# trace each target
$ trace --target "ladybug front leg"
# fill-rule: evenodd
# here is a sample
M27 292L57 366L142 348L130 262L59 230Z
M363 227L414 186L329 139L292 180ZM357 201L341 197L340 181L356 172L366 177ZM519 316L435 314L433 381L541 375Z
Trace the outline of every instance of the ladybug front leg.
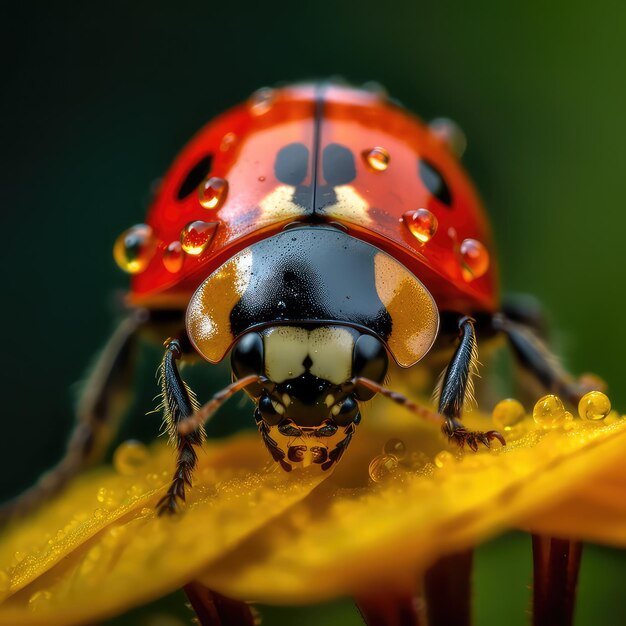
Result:
M200 426L187 434L181 434L178 427L181 422L191 417L198 410L199 405L194 394L180 376L176 363L181 358L182 352L180 342L176 340L167 340L165 353L160 368L160 381L162 392L162 400L161 407L164 413L164 422L171 442L175 444L177 449L177 460L175 472L167 492L157 504L158 515L173 514L178 510L179 501L185 501L185 485L192 487L191 477L197 462L197 456L194 446L201 446L205 437L204 427Z
M473 397L473 383L472 378L477 368L477 345L473 319L469 317L464 317L459 321L460 341L450 362L443 375L440 393L438 410L445 420L442 430L450 440L454 440L461 448L467 444L470 449L477 451L479 443L489 447L492 440L496 439L506 446L503 436L498 431L471 431L465 428L460 419L464 404Z

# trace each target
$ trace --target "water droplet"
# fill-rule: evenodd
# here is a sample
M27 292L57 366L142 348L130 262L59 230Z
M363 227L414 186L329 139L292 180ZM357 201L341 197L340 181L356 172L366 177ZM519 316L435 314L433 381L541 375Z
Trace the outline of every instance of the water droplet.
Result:
M29 599L29 608L34 611L36 611L46 607L49 603L52 597L52 593L48 590L39 590L32 594Z
M449 467L456 462L454 455L450 452L446 450L441 450L435 457L434 462L437 468L442 469Z
M150 226L143 224L137 224L122 233L115 242L113 252L115 261L122 270L131 274L136 274L145 270L151 259L155 249L155 242L152 230Z
M514 399L504 399L495 406L492 413L492 418L495 425L498 430L511 431L523 421L525 417L525 410L523 405L518 401Z
M458 124L449 118L441 117L432 120L429 125L432 132L446 142L454 154L460 158L465 152L467 145L467 140L465 134Z
M390 455L394 456L396 459L401 460L405 458L407 450L406 449L406 444L401 439L395 438L390 438L383 447L383 454Z
M383 98L387 98L388 94L387 89L380 83L376 81L366 81L361 85L361 89L377 95Z
M170 273L178 273L182 268L184 260L184 255L180 241L174 241L169 244L163 252L162 260L165 267Z
M181 232L181 242L183 250L187 253L194 256L200 255L208 245L214 236L218 226L217 222L206 222L198 220L187 224Z
M265 114L270 110L274 103L276 96L274 89L267 87L263 87L254 92L250 98L249 103L249 108L251 115L258 116Z
M236 133L230 132L224 135L220 144L220 151L225 152L229 150L235 143L237 139Z
M386 454L382 454L377 456L371 461L368 469L371 480L377 483L381 482L388 478L398 466L398 460L394 455Z
M103 508L96 508L94 511L94 517L99 520L103 519L106 517L107 513L105 509Z
M266 177L262 175L258 177L258 181L260 182L264 182L266 179Z
M578 410L579 416L583 419L595 421L606 419L611 410L611 403L608 397L603 393L599 391L592 391L585 394L581 399L578 406Z
M386 149L380 147L376 147L364 151L362 155L367 165L374 171L380 172L386 170L389 164L390 156Z
M422 243L426 243L433 237L437 230L438 225L438 221L435 215L430 211L421 207L420 209L408 211L403 215L402 220L408 228L412 235Z
M482 243L474 239L465 239L461 244L459 250L462 263L462 271L464 279L469 282L482 276L488 271L490 259L488 251Z
M13 556L13 560L17 563L20 563L24 558L26 556L24 552L20 551L15 551Z
M567 412L560 398L555 395L549 394L539 399L533 409L533 418L536 424L545 429L556 428L563 425L567 420Z
M222 206L226 198L228 190L228 182L224 179L217 177L208 177L198 188L199 201L202 206L207 209L216 210Z
M113 457L113 464L117 472L122 475L128 476L135 475L144 468L149 458L149 452L144 444L135 440L129 440L120 444L115 451Z
M157 473L152 472L146 475L146 480L148 484L152 487L156 487L160 486L163 482Z

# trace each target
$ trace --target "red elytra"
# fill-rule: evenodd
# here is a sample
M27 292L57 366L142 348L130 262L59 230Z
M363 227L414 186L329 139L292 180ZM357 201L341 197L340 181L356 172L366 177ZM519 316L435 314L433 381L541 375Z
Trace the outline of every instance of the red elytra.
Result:
M474 187L445 140L416 117L386 98L383 94L344 86L303 84L265 91L216 118L203 128L181 152L162 181L146 218L157 242L155 252L145 270L133 276L129 301L136 306L183 308L199 284L215 269L248 245L278 233L290 222L333 222L341 225L353 236L377 246L400 261L424 283L434 297L440 310L453 310L466 313L498 310L499 298L494 252L489 223ZM178 273L162 257L172 242L179 241L184 227L194 221L218 223L210 243L200 255L186 255ZM291 186L278 178L276 159L282 149L295 143L308 149L308 168L302 181ZM349 182L336 185L325 179L325 147L337 145L353 154L354 174ZM426 209L436 217L436 233L425 243L412 234L403 217L408 211ZM224 179L229 187L225 198L216 209L205 208L200 201L198 188L207 178ZM466 239L480 241L488 255L479 275L468 273L460 248ZM385 167L372 167L367 156L375 148L383 150L389 157ZM334 187L332 203L324 205L325 190ZM301 189L299 208L289 199L297 189ZM204 176L189 190L194 171ZM444 186L442 193L433 193L433 188ZM201 168L211 161L207 172Z

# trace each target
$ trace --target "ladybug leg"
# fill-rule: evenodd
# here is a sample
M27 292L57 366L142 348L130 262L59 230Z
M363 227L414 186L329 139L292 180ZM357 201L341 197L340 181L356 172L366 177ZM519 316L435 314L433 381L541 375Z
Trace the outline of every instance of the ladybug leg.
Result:
M180 341L173 339L166 342L166 350L160 366L160 381L162 392L162 402L160 407L164 413L164 423L171 440L177 447L177 457L176 468L167 492L156 505L159 515L175 513L179 507L179 501L185 501L185 485L192 486L191 477L197 462L197 456L194 446L200 446L206 437L202 426L184 435L179 432L178 427L181 422L192 416L199 406L195 395L181 377L175 362L181 358L182 352Z
M77 422L70 436L64 456L57 465L42 475L38 482L26 491L0 507L0 520L24 514L62 489L69 480L85 467L101 461L112 440L130 400L132 385L132 374L134 367L139 331L148 321L145 311L138 310L122 321L107 343L92 369L83 387L77 410Z
M476 336L473 319L469 317L463 317L459 322L460 340L455 352L443 375L439 397L439 412L445 420L442 430L449 439L454 441L461 447L467 446L474 451L478 450L479 443L489 447L492 440L497 439L502 445L506 445L503 435L496 431L468 431L460 420L464 402L473 401L473 387L472 376L476 373L477 365L477 347Z
M599 377L588 375L577 379L564 369L558 360L532 326L522 322L513 320L504 313L493 316L493 327L506 335L511 346L520 364L532 374L549 392L557 394L572 404L576 406L584 394L592 390L604 390L607 386Z

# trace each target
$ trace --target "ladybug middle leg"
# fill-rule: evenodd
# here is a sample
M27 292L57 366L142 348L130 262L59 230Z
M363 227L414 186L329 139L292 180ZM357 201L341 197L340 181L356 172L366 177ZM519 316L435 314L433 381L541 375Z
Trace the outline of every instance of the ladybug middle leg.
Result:
M591 390L604 390L606 385L600 378L590 375L577 379L568 372L560 363L558 359L551 351L534 326L516 318L514 314L509 312L493 315L492 324L494 329L505 334L520 364L538 380L548 392L557 394L576 407L583 395Z
M476 336L473 319L469 317L464 317L459 320L460 340L454 354L443 375L439 397L438 412L446 419L442 428L445 435L462 447L467 444L470 449L476 451L480 443L489 447L492 440L496 439L505 446L505 441L502 435L496 431L469 431L460 420L464 403L473 396L473 384L472 377L475 373L477 365L477 347Z

